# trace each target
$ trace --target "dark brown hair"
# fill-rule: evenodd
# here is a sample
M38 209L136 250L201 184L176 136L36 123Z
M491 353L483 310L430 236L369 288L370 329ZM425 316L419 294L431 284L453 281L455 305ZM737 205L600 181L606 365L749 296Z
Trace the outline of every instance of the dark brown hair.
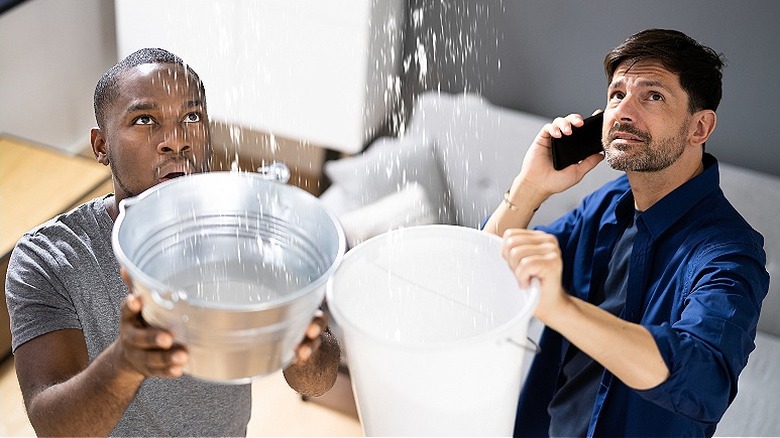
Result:
M679 76L681 86L689 96L689 109L691 113L704 109L716 110L722 97L722 69L724 65L723 57L710 48L699 43L685 34L676 30L656 29L647 29L631 36L607 54L604 61L604 67L608 82L611 83L615 71L625 60L632 64L642 60L658 60L668 69Z

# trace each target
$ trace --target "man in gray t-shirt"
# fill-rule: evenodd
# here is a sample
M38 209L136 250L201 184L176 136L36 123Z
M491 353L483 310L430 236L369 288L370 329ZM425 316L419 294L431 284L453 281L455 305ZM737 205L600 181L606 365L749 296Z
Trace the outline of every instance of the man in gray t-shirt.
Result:
M204 88L197 74L177 56L160 49L142 49L132 54L107 71L99 81L95 93L95 113L99 128L92 129L91 140L96 160L111 167L115 193L91 201L24 234L10 257L6 286L17 374L30 421L39 435L228 436L245 435L251 409L250 385L219 385L181 375L188 358L186 347L174 345L170 332L149 327L141 318L142 301L129 292L131 283L114 258L111 243L111 232L121 200L138 194L160 182L185 174L208 171L212 152ZM284 371L290 386L305 395L321 395L333 385L340 357L337 341L326 330L326 319L317 314L297 352L298 360Z
M27 233L20 241L14 251L9 266L7 283L9 311L13 320L13 347L15 351L29 341L56 331L72 329L83 334L89 361L93 361L115 341L119 334L121 304L127 294L127 289L120 276L120 268L112 252L111 241L112 221L104 204L114 196L109 196L89 202ZM250 413L250 385L216 385L185 376L175 379L152 377L144 381L111 435L152 436L186 436L191 435L230 436L245 435ZM97 417L101 413L97 411L91 414ZM19 368L24 364L17 361Z

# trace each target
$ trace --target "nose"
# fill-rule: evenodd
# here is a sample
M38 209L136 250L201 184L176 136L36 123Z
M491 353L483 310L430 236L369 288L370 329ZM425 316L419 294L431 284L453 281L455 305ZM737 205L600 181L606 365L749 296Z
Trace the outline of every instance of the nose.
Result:
M621 100L615 108L613 116L615 120L622 122L631 122L636 120L637 116L637 103L632 95L628 94Z
M160 154L173 154L178 155L187 153L191 151L192 147L184 133L184 130L178 127L173 127L167 130L163 134L163 138L157 146L157 152Z

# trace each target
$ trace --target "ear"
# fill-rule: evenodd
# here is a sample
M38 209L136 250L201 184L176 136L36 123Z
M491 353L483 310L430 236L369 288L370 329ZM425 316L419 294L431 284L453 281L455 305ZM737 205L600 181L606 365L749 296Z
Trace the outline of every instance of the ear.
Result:
M108 150L108 144L105 138L103 131L99 128L92 128L90 132L91 140L91 144L94 156L98 162L104 165L109 165Z
M708 139L716 127L717 119L716 113L711 110L701 110L693 114L693 122L690 128L690 142L694 145L703 145Z

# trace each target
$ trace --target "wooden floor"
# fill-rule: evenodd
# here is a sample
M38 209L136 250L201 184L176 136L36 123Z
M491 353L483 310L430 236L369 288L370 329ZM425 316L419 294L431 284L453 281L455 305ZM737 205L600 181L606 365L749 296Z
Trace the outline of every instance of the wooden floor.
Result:
M338 412L309 401L303 401L286 383L280 372L255 381L252 387L252 414L248 427L248 436L364 436L360 424L355 418ZM8 359L0 365L0 436L27 437L34 437L35 433L27 418L13 365L13 359Z
M280 372L270 376L256 380L252 386L252 414L248 429L248 436L363 436L362 428L354 415L347 415L318 403L305 401L288 386ZM27 418L13 364L13 357L0 363L0 436L36 436ZM91 190L79 198L96 196L110 190L110 178L106 184ZM339 386L324 396L323 399L339 391L347 398L351 396L348 383ZM69 187L77 186L78 175L70 176ZM36 180L44 179L47 173L37 170ZM104 167L96 163L95 172L105 172ZM10 214L8 202L2 206L5 214ZM15 177L12 183L16 185L24 183ZM81 164L84 157L71 157ZM5 176L11 177L10 172L4 172ZM94 186L91 180L86 186ZM86 176L90 172L80 172ZM306 188L312 190L314 184ZM11 149L2 147L7 152Z

